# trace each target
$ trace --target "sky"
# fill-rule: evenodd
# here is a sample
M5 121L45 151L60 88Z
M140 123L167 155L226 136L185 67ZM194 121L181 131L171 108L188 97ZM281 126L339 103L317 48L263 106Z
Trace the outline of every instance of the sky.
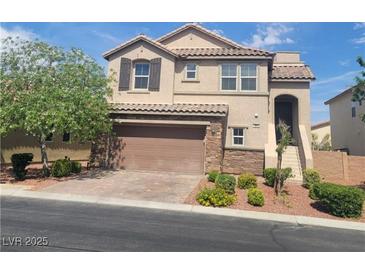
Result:
M200 23L205 27L244 45L275 51L299 51L301 55L301 60L310 66L316 77L316 81L311 84L311 115L313 124L323 121L329 120L328 106L323 105L325 101L333 97L353 85L355 76L359 74L360 68L356 61L357 56L365 56L365 23L222 23L211 23ZM68 49L72 47L81 48L101 65L106 68L106 61L101 57L102 53L130 39L139 34L144 34L152 38L157 38L185 24L176 22L170 23L143 23L1 23L0 28L1 37L10 35L28 39L38 39Z

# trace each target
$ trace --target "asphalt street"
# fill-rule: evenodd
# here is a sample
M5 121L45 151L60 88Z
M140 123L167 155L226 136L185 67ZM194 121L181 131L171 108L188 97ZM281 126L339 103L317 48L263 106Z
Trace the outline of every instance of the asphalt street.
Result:
M159 210L81 203L34 199L29 199L1 196L1 251L133 251L261 251L365 251L365 232L321 227L305 226L284 223L229 217Z

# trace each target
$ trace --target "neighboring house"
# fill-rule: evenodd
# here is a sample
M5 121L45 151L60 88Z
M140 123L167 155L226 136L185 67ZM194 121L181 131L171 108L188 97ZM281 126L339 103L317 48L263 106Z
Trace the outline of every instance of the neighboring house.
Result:
M330 121L326 121L324 122L318 123L314 125L312 125L311 130L312 134L315 134L318 138L318 142L321 142L324 138L327 135L331 136L331 126ZM331 142L331 139L328 140Z
M314 77L309 67L301 62L299 52L272 52L244 46L208 30L197 24L187 24L155 40L140 35L103 54L107 61L110 74L116 72L117 80L113 87L113 94L110 99L111 107L111 116L114 121L114 138L102 140L92 150L96 161L115 168L139 170L172 171L191 173L203 173L212 170L234 173L245 171L262 174L263 168L276 166L276 136L275 127L280 118L289 124L297 145L294 152L300 155L301 167L312 167L310 111L310 82Z
M58 159L62 159L66 156L70 157L73 160L89 160L91 144L87 143L71 142L72 135L66 133L62 136L49 136L47 140L47 154L49 161L54 161ZM21 130L16 130L1 139L1 163L11 163L11 155L17 153L34 153L33 163L41 162L41 157L40 148L36 137L27 135Z
M330 112L332 146L334 150L339 150L348 152L351 155L356 155L365 156L365 123L361 121L360 116L361 113L365 113L365 104L359 104L359 102L352 102L352 87L348 89L329 100L324 103L329 106Z

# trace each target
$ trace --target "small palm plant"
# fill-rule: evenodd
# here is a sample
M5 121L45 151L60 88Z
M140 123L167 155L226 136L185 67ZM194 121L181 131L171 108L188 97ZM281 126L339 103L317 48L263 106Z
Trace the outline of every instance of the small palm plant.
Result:
M280 133L281 138L278 143L277 146L276 150L277 154L277 169L276 176L274 184L274 190L277 196L281 193L281 192L285 179L291 176L291 172L287 172L282 170L281 165L282 167L282 157L288 145L290 145L293 141L290 131L290 127L281 120L279 120L279 124L277 125L277 129Z

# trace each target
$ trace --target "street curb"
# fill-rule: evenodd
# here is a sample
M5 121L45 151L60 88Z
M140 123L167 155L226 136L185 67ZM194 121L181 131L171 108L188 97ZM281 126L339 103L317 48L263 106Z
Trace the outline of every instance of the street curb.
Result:
M224 208L215 208L184 204L165 203L159 202L136 200L91 196L68 194L62 194L46 192L29 191L25 188L14 189L14 188L5 189L1 187L0 190L0 197L4 196L53 200L73 202L79 202L106 205L121 206L165 210L194 213L199 214L204 214L242 218L279 222L289 223L297 225L318 226L333 228L356 230L365 232L365 224L357 222L335 220L320 218L301 216L270 213Z

